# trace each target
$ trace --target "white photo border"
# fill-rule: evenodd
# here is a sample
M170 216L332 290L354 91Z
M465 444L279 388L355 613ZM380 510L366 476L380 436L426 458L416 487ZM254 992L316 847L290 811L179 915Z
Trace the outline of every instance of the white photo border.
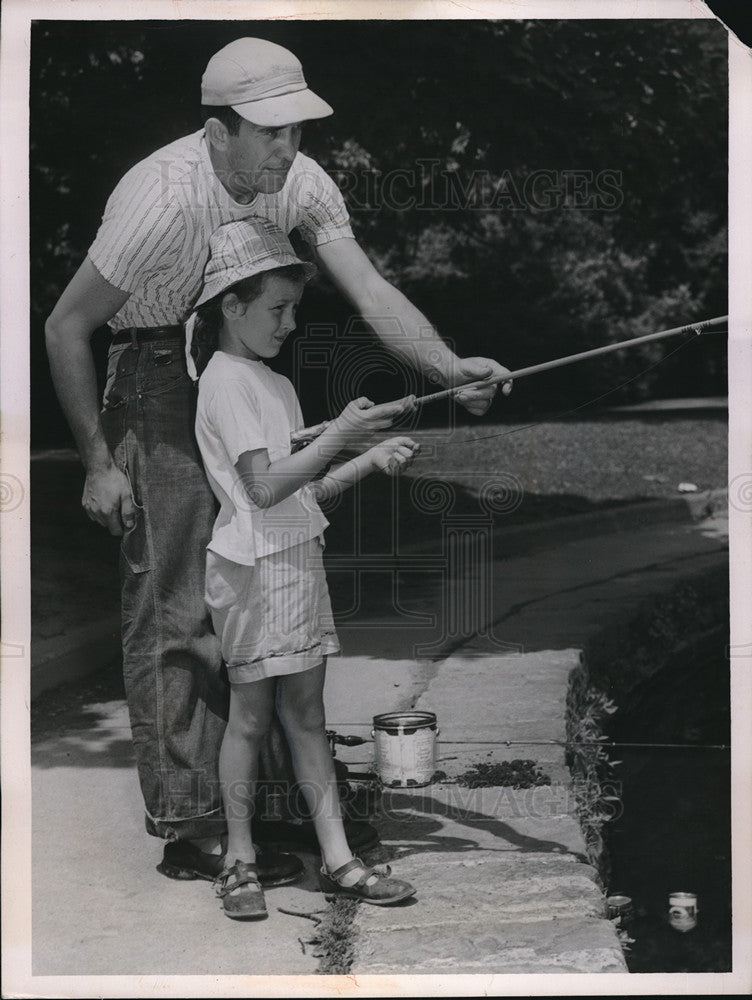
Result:
M31 20L110 20L353 19L462 19L485 18L598 19L715 18L699 0L478 0L461 4L445 0L255 0L248 2L197 0L109 0L5 0L2 10L2 53L0 61L0 147L3 153L0 180L0 397L3 489L17 491L1 519L3 634L1 669L0 731L2 736L3 838L2 874L3 996L138 997L322 996L592 995L749 993L752 989L752 897L749 874L752 843L752 754L750 748L752 689L752 537L749 512L730 506L732 612L731 616L734 972L727 974L679 975L545 975L273 977L205 976L33 976L31 972L31 773L29 753L30 656L29 485L29 249L28 106ZM729 259L729 482L737 476L751 477L752 445L752 190L752 66L749 50L730 34Z

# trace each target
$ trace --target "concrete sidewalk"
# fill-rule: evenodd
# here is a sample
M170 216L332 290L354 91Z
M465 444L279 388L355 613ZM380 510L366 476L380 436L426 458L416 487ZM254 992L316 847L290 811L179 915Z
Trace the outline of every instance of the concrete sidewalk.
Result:
M436 663L416 701L401 676L419 676L420 662L391 664L389 679L401 687L376 693L374 675L382 676L376 656L333 662L327 717L332 728L365 733L370 730L370 706L434 710L441 725L438 766L447 778L426 788L387 791L380 825L384 853L397 873L418 885L417 899L400 908L359 907L352 974L511 973L612 972L627 971L615 929L605 917L604 895L587 858L564 752L567 689L573 672L581 668L582 650L603 633L630 623L641 609L686 581L710 574L725 579L727 555L723 513L695 524L662 524L576 541L495 562L492 581L494 618L477 635ZM551 779L552 785L516 791L509 788L467 789L451 781L476 763L531 758ZM358 699L359 716L347 688L369 695ZM519 646L513 654L497 651L503 643Z
M339 732L369 736L373 714L412 706L437 712L441 729L438 765L447 779L422 789L385 791L378 822L383 844L369 860L390 859L396 875L409 878L418 888L417 898L398 908L358 907L352 930L353 974L402 973L620 972L626 969L615 929L605 917L603 893L586 858L564 753L567 687L590 640L613 626L627 624L643 606L683 581L706 573L723 573L727 555L722 513L707 521L665 521L567 541L544 539L513 556L498 550L504 538L495 539L492 563L464 561L451 581L415 556L392 575L396 590L376 570L364 588L366 600L339 629L345 655L330 661L326 695L328 725ZM126 711L114 673L75 689L64 703L51 698L33 745L33 969L35 975L96 974L312 974L319 965L310 944L312 921L279 912L279 907L305 914L327 907L315 881L316 856L306 854L307 876L302 884L267 892L270 919L250 927L224 919L208 883L168 881L154 871L162 845L144 834ZM451 780L478 761L502 760L532 758L551 778L552 785L515 792L508 788L464 789ZM371 767L370 745L339 751L341 759ZM473 638L455 619L458 613L473 626ZM462 593L475 597L458 605Z

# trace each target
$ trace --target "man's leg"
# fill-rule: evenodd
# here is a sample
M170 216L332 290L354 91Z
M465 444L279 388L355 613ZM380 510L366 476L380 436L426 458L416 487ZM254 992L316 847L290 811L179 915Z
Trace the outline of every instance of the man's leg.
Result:
M121 551L122 616L125 684L140 783L145 802L147 831L169 840L218 836L225 828L215 764L227 715L228 689L221 675L221 657L203 605L203 556L214 513L213 497L202 473L191 434L193 389L180 364L178 339L115 348L119 373L106 397L103 418L108 430L119 423L115 454L129 476L138 513L135 528L124 536Z

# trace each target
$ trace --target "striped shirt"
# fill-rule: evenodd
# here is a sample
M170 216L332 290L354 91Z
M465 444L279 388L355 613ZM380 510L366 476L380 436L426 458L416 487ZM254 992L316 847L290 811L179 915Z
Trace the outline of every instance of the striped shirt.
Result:
M260 215L277 224L286 234L296 227L307 242L315 247L352 234L346 205L335 183L315 161L298 152L282 189L274 194L259 193L248 205L234 202L213 171L203 129L157 150L126 173L108 200L100 227L88 255L101 275L116 288L132 293L120 311L109 321L113 331L129 328L179 324L186 318L200 291L210 236L218 226L231 221Z

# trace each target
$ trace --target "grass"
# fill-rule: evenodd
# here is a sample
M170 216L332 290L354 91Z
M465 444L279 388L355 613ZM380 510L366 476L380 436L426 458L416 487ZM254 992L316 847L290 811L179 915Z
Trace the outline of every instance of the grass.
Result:
M700 490L723 488L727 484L725 415L680 418L664 415L650 417L547 421L536 424L480 424L460 427L449 433L432 429L412 432L423 448L408 474L395 484L384 477L372 477L362 489L362 497L345 496L328 516L333 524L326 537L329 551L355 551L355 532L367 537L367 552L389 551L391 519L397 522L402 540L440 539L442 518L483 516L484 510L492 510L497 530L634 502L679 497L678 484L691 481Z
M577 805L577 811L586 845L588 860L599 874L604 885L608 884L608 858L604 847L603 828L616 814L621 805L613 775L613 766L605 745L609 741L603 730L605 719L617 710L617 706L602 692L589 685L585 671L581 669L573 677L567 697L567 763L574 777L573 788Z
M726 486L726 415L696 417L661 415L640 417L545 420L533 425L477 423L456 428L451 432L418 429L413 436L422 443L422 452L407 476L395 483L383 476L371 477L362 488L360 499L345 497L329 515L328 551L351 551L355 531L368 538L367 551L389 551L392 522L391 489L398 493L399 528L403 539L440 538L440 520L447 515L478 515L478 497L489 497L499 528L584 512L629 501L678 496L679 482L694 482L701 490ZM86 519L79 505L84 471L75 459L50 458L32 462L32 612L35 636L52 636L118 610L117 541ZM450 483L451 505L449 509L430 484Z
M727 481L726 463L727 425L721 415L702 418L662 416L551 421L529 424L486 425L458 428L442 442L436 432L419 431L414 435L431 457L419 458L414 467L416 474L437 474L477 494L484 472L503 472L520 480L526 497L573 497L591 503L676 496L679 482L693 482L700 490L724 487Z
M355 919L359 902L351 899L335 898L331 902L328 910L316 928L310 940L315 947L314 956L319 958L318 975L346 975L350 973L354 959L355 942L358 934Z

